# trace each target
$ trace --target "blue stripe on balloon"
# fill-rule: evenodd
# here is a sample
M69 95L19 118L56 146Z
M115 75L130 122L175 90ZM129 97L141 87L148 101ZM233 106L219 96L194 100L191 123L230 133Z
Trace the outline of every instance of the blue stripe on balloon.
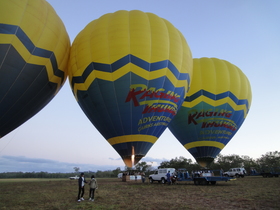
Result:
M1 23L3 24L0 24L0 34L14 34L21 42L30 53L30 54L41 57L48 58L50 59L52 66L53 70L53 74L61 78L61 81L63 81L65 76L64 72L58 69L57 61L55 56L54 53L54 52L44 49L36 47L33 43L25 33L19 26L13 25L5 24Z
M176 67L175 67L171 61L167 60L160 61L158 62L150 63L135 56L130 54L129 54L111 64L105 64L101 63L93 62L88 65L85 70L81 76L77 76L72 78L72 82L71 84L73 88L75 83L83 83L90 74L92 71L97 70L105 72L111 73L130 63L131 63L141 68L150 72L165 68L168 68L174 75L179 80L187 80L189 85L190 81L190 78L188 73L180 73Z
M207 146L203 146L201 147L197 147L188 149L188 150L192 155L195 158L201 158L210 157L214 158L220 153L221 149L214 147Z
M189 102L191 102L198 98L198 97L203 96L204 96L215 101L223 99L227 97L228 97L238 105L246 105L247 111L249 108L249 104L247 99L245 99L239 100L234 94L229 91L222 93L218 94L214 94L205 90L199 90L199 91L190 96L187 96L184 101Z

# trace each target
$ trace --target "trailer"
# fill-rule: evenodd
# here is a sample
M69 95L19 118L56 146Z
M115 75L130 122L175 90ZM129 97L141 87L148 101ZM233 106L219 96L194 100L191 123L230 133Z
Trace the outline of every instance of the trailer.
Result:
M258 172L254 169L255 168L251 169L251 171L249 175L252 176L261 176L265 178L270 177L279 177L280 173L280 167L270 167L272 168L266 167L268 168L262 168L261 171L262 172Z
M265 168L261 170L263 171L259 174L265 178L270 177L279 177L280 173L280 167L273 167L271 168Z
M236 178L232 177L226 177L221 174L223 173L218 170L214 170L204 169L197 171L192 172L191 174L185 169L179 168L177 174L176 181L193 181L195 185L206 185L210 184L214 185L219 181L226 181L224 182L236 180Z

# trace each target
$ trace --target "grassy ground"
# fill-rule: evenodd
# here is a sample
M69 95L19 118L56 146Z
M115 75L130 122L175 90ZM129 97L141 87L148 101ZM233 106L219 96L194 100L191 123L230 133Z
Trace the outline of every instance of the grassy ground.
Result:
M149 210L174 209L199 209L208 210L225 209L229 210L234 209L280 209L280 178L245 177L229 182L219 182L215 185L197 186L190 182L180 182L176 185L149 184L147 181L143 184L139 181L122 182L118 179L98 179L99 188L96 193L94 202L87 201L89 186L86 185L84 198L87 200L77 203L77 180L49 179L38 179L34 180L28 179L6 180L0 179L0 209L15 210L43 209L60 210L93 209L130 209L137 210L145 209Z

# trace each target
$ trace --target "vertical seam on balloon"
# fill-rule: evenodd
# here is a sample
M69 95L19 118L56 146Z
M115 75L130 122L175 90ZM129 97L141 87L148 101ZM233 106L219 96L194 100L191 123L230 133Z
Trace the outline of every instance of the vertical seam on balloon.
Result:
M246 116L248 112L248 110L245 114L244 112L244 116L240 115L239 116L236 121L238 122L240 121L244 121ZM241 79L241 75L240 73L244 74L242 73L244 72L239 72L241 71L237 68L239 67L234 66L234 68L236 68L238 72L239 81L243 83L243 80ZM239 95L240 97L240 92L242 92L242 90L240 87L239 91ZM240 126L236 129L235 133L239 130ZM242 88L244 84L240 84L241 86ZM239 101L240 101L238 96L238 103L239 105ZM235 134L231 137L233 138L233 137ZM239 124L240 125L243 123ZM248 109L249 111L249 108ZM238 123L237 124L238 126Z
M16 35L19 29L20 25L20 24L22 21L23 16L22 14L20 22L16 27L16 29L14 33L15 37L14 35L11 41L11 45L10 43L9 49L9 51L14 40L15 39L18 37ZM6 93L5 95L9 94L8 93L12 88L16 82L16 80L20 77L18 76L22 73L23 69L21 69L21 70L17 77L14 81L12 85L11 85L9 89ZM27 4L25 4L25 7L22 13L23 14L25 13L27 6ZM6 57L8 53L8 52L7 50ZM4 58L3 61L4 63ZM3 99L5 98L4 96Z
M168 59L165 61L166 63L167 68L165 68L165 75L167 75L167 73L169 70L168 68L170 60L170 35L169 28L168 28L165 20L161 18L159 20L163 22L165 27L165 31L166 30L168 34L168 38L167 39L169 43L168 44ZM164 77L162 85L163 88L166 81L167 81L167 77ZM164 133L159 131L161 130L158 130L156 134L155 132L155 136L158 136L158 133ZM176 84L174 84L174 89L172 90L174 90L176 85L178 81L179 80L176 80ZM171 114L167 115L165 115L169 117ZM162 113L162 116L164 116L164 113ZM179 72L179 69L178 70ZM170 102L170 99L169 100Z
M108 18L106 20L106 32L107 30L106 36L107 46L106 46L108 50L107 51L108 60L110 61L111 60L110 58L110 54L111 56L110 51L111 47L110 46L108 34L109 32L109 19L115 18L113 17L117 14L115 13L110 13L109 15L108 13ZM102 96L103 104L106 108L106 112L109 117L110 121L111 124L114 129L115 132L116 129L112 120L112 118L106 106L105 100L104 99L103 94L101 94ZM111 61L109 65L110 72L113 72L112 65ZM114 93L115 91L115 85L113 80L112 85L114 89ZM108 128L106 124L105 127L106 125L106 130L110 129ZM98 84L98 88L101 90L99 87L100 87ZM97 80L97 84L99 81L100 80ZM119 107L117 109L119 112ZM118 103L116 103L117 105L118 107ZM110 76L112 76L111 74ZM115 97L115 94L114 95Z
M226 67L227 73L227 79L230 83L232 82L230 78L230 68L224 60L220 61L223 62ZM228 143L230 139L222 138L221 139L221 141L223 141L222 143L225 145ZM225 105L226 110L228 110L228 106L229 108L230 106L227 102ZM231 90L230 87L231 84L228 84L228 88L226 89ZM223 137L227 134L222 134L222 137ZM228 91L227 97L229 97L229 93ZM232 117L233 119L233 116ZM224 120L223 121L224 123Z
M47 68L46 67L48 62L51 62L52 64L51 58L53 57L55 58L55 54L54 55L55 50L58 46L58 43L60 42L57 42L56 47L51 51L50 58L46 60L45 65L44 65L46 69L47 72ZM64 78L61 78L60 83L60 85L58 82L57 87L55 94L54 95L57 93L58 93L59 89L62 87L65 76L64 74ZM43 20L45 20L44 27L45 25L44 29L46 27L47 19L49 18L50 12L49 8L47 6L46 8L47 12L46 17L48 17ZM52 65L53 70L53 74L51 75L50 76L49 81L51 81L51 77L52 77L56 76L55 71L58 70L58 65L57 65L57 69L54 69ZM39 41L42 37L43 33L43 31L38 39ZM57 59L54 59L54 63L55 61L56 63L57 64L56 60ZM35 50L37 47L34 48L34 49ZM59 41L59 39L57 40Z
M46 65L46 71L48 75L48 76L50 80L50 77L49 72L52 74L58 77L62 81L63 81L65 77L64 72L58 69L56 58L54 53L51 51L40 48L33 44L32 40L30 39L20 26L15 25L3 24L0 23L0 26L4 25L8 27L6 32L2 34L13 35L14 35L13 39L11 40L17 39L21 42L22 46L30 53L25 57L38 56L51 62L50 63L51 68L48 72L48 68ZM22 56L27 64L28 58L25 59L24 56L20 55ZM54 83L58 84L55 80ZM15 41L11 41L12 44ZM49 80L52 82L54 82L53 81ZM54 55L54 56L52 56L50 55ZM57 72L54 71L57 70Z
M58 63L60 63L62 68L62 65L65 61L66 65L65 63L64 74L65 75L61 77L61 79L60 84L58 84L57 89L55 93L55 96L62 87L66 80L68 76L68 70L67 65L70 55L69 56L70 52L68 47L67 53L64 53L64 56L60 58L60 62L58 62L58 58L56 58L56 56L54 52L56 52L56 50L60 45L64 46L60 43L64 43L62 42L63 38L64 34L63 34L62 30L67 29L65 28L59 27L59 36L57 40L57 43L55 47L52 51L53 57L54 57L54 61L56 61L57 65L57 69L53 70L54 74L52 76L54 77L55 74L56 77L56 75L55 71L59 71L60 67L59 68ZM65 42L66 45L69 45L69 41L68 42L68 43ZM68 39L69 40L69 37L67 33L67 35ZM66 62L65 60L66 58ZM59 72L58 73L59 75Z
M106 37L107 45L106 47L108 48L107 53L108 60L111 61L111 56L110 57L111 53L110 51L111 49L108 35L109 31L109 24L108 26L109 22L108 19L113 19L116 14L114 13L110 13L109 16L109 18L107 18L106 25L106 30L107 34L106 32L107 39ZM112 117L108 111L108 108L106 108L107 115L109 116L110 121L113 126L114 130L116 130L116 129L112 120ZM114 95L113 93L114 97L114 100L116 100L116 95L115 86L115 81L113 81L112 84L113 90L111 91L115 93ZM109 66L110 72L110 73L113 72L112 67L112 63L110 62ZM104 99L103 94L102 95L101 93L102 97L104 103L103 103L105 107L107 106ZM118 113L119 115L119 110L118 103L116 103ZM108 129L107 125L106 124L106 129ZM113 76L111 75L110 75L111 77ZM110 22L112 22L111 20ZM99 88L99 85L98 86ZM120 121L121 123L121 120Z
M169 66L170 64L170 52L171 46L170 48L171 43L170 38L170 34L169 27L167 25L167 21L163 19L160 20L163 21L165 26L165 30L167 30L168 36L168 59L166 60L167 64L166 66ZM178 69L178 75L175 76L179 79L177 79L175 84L173 86L173 90L172 90L175 94L175 88L176 90L177 86L180 76L181 73L179 69L181 69L182 66L181 65ZM166 81L167 77L165 77L163 83L163 87L164 85L164 84L167 80ZM175 27L171 29L174 30L179 31L175 28ZM169 68L166 68L166 74L167 72L168 70L169 72ZM171 114L167 115L169 117L173 114L169 113ZM176 69L178 67L177 65ZM173 117L170 118L173 119ZM168 127L169 123L167 126Z
M198 66L199 67L195 68L199 70L199 75L203 75L202 74L201 70L202 72L201 63L197 61L199 61L197 58L196 62L197 60L196 64L197 62ZM195 128L196 139L198 139L198 134L199 136L197 129L199 129L195 127L197 126L193 127ZM202 77L201 76L199 77L200 81L200 85L202 88L203 84ZM196 72L193 72L193 76L195 73Z
M4 62L4 60L5 60L8 53L12 45L10 44L8 48L8 50L7 50L2 63L0 66L1 69ZM13 86L13 85L6 91L6 92L4 96L3 96L1 101L0 99L0 103L4 100L6 96ZM13 84L16 82L14 80Z
M128 18L128 28L127 32L128 34L128 38L129 52L131 52L131 44L130 29L130 13L128 10L127 14L128 16L127 20ZM132 105L133 107L132 101L129 102L130 106L130 112L129 110L130 118L130 124L132 125L133 119L133 111L132 113L133 108ZM129 75L129 80L130 78L129 84L133 83L132 82L132 73L130 70ZM129 57L129 63L131 63L131 54ZM130 133L132 133L132 126L130 128ZM132 68L132 64L131 67L129 68Z
M153 48L152 43L152 36L153 36L151 32L152 32L151 27L151 23L149 15L146 13L144 13L147 19L148 25L149 23L150 37L149 35L150 41L150 58L148 64L149 62L149 67L148 72L150 72L151 72L151 57ZM149 87L150 79L150 75L151 77L150 73L148 75L148 79L146 80L147 82L147 88ZM146 135L150 129L149 127L147 130L146 128ZM141 120L144 116L144 115L142 112L142 115ZM146 103L147 99L145 96L145 101ZM151 135L154 135L154 132L152 132ZM153 113L152 115L153 117L155 113ZM144 107L143 108L144 110Z
M218 83L217 79L218 80L217 76L218 76L217 74L215 60L216 62L218 61L213 58L211 59L207 58L208 60L211 64L211 69L212 67L214 71L212 72L216 75L213 77L215 81L214 80L215 88L215 92L217 92L217 81ZM216 135L214 134L213 133L214 127L211 127L210 138L211 139L212 139L211 137ZM213 110L216 106L217 102L216 103L217 95L215 95L215 98L213 102L214 103ZM210 147L210 151L213 152L213 148ZM203 105L206 105L204 102ZM204 106L203 109L204 111Z

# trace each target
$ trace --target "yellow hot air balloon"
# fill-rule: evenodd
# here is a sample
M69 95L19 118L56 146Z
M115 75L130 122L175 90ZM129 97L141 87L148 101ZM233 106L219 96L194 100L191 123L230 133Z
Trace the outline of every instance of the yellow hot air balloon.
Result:
M237 67L227 61L214 58L202 58L193 60L193 73L192 84L183 104L171 123L170 122L169 128L171 131L180 142L193 156L202 167L209 166L214 159L238 131L248 114L251 104L252 96L250 83L245 74Z
M151 13L146 13L137 10L129 11L122 10L104 15L88 24L78 35L75 39L71 49L69 65L69 80L74 94L79 104L89 119L93 124L121 156L127 166L131 167L139 161L149 150L166 128L183 102L189 87L192 70L192 58L190 50L184 37L170 22Z
M44 0L1 0L0 3L0 138L15 129L42 109L53 98L63 85L67 76L67 66L70 48L70 41L64 25L52 7Z

